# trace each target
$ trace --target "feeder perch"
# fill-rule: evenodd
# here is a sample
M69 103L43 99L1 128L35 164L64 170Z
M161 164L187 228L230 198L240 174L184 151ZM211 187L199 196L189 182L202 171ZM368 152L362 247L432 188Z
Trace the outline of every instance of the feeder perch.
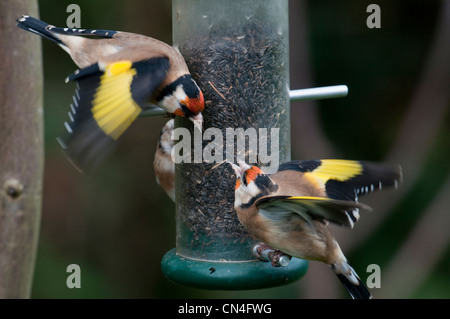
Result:
M252 156L261 149L252 150L247 140L244 153L236 147L238 137L226 129L253 129L258 135L264 128L268 134L264 138L268 154L275 145L279 163L290 161L290 101L347 95L346 86L328 88L289 91L288 28L288 0L254 0L250 1L234 0L173 0L173 42L184 57L193 77L203 91L205 102L203 132L210 128L218 128L223 135L202 139L199 131L194 129L190 121L177 117L174 128L183 127L190 129L193 154L198 147L194 140L200 141L203 151L210 143L221 140L223 145L223 158L235 162L236 156L263 167L270 164L259 161L261 157ZM279 268L254 256L254 252L259 242L250 236L240 223L234 210L234 194L236 178L230 165L221 165L212 169L215 164L198 160L198 155L190 154L191 162L184 161L176 165L176 220L177 228L176 247L168 252L162 260L162 271L169 280L181 284L199 288L229 290L268 288L292 282L302 277L306 273L308 262L296 258L280 257ZM269 250L260 254L268 259L273 255ZM228 141L235 142L230 147ZM159 110L152 109L153 114Z
M291 102L300 101L313 100L343 97L347 96L348 92L348 87L345 85L337 85L333 86L319 87L313 88L292 90L289 92L290 100ZM167 112L161 108L155 105L152 104L145 106L139 117L146 117L159 116L167 114Z

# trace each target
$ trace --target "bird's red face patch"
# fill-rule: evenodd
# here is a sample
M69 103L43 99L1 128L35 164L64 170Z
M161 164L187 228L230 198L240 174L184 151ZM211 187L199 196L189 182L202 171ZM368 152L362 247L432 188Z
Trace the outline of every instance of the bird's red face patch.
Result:
M204 110L204 99L203 95L201 91L199 91L199 97L197 98L189 98L189 97L179 102L183 104L195 115Z
M252 166L252 167L245 171L244 176L246 184L248 185L248 184L256 179L258 175L262 174L262 171L257 167L256 166Z
M175 110L174 113L176 115L181 117L185 117L185 115L181 108L179 108Z

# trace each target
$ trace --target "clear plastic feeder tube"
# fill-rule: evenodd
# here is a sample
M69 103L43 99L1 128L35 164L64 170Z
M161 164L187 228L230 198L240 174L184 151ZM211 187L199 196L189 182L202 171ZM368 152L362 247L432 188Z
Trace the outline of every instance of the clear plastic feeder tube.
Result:
M191 160L176 165L176 208L177 228L176 255L183 258L203 262L262 264L253 254L252 249L258 242L250 236L240 223L234 210L234 195L236 178L230 165L224 164L213 169L214 165L226 159L236 163L236 155L250 164L258 165L269 173L275 172L279 164L290 160L290 114L288 39L288 0L173 0L173 37L174 45L184 57L192 75L203 92L205 101L203 132L194 131L191 121L178 118L175 126L190 128L192 151L186 158Z

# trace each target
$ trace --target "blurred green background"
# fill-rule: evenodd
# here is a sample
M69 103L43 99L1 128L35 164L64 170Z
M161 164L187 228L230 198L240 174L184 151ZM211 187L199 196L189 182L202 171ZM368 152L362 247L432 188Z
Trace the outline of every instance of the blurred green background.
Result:
M450 177L449 65L450 57L450 1L386 0L375 1L381 8L381 29L369 29L366 25L368 1L291 0L290 5L290 60L292 89L341 84L349 86L349 94L347 98L292 103L292 159L335 157L393 162L404 166L404 183L398 191L374 194L363 201L374 208L374 212L364 214L354 230L335 229L339 241L350 262L364 281L369 274L365 270L370 263L381 267L381 288L372 289L373 296L381 298L450 298ZM62 131L74 90L74 84L65 84L63 79L77 68L66 53L53 43L44 40L45 118L45 172L42 222L32 298L246 298L347 298L347 294L330 270L324 265L312 262L306 276L297 282L286 286L255 291L208 291L175 285L164 278L159 265L163 255L175 245L174 205L156 183L153 168L153 157L159 132L167 118L140 118L122 138L115 153L95 177L86 177L74 169L62 153L55 139ZM171 1L119 0L52 1L40 0L40 19L57 26L66 26L66 7L74 2L81 7L81 27L86 28L122 30L144 34L171 43ZM68 289L66 268L70 263L81 266L81 289Z

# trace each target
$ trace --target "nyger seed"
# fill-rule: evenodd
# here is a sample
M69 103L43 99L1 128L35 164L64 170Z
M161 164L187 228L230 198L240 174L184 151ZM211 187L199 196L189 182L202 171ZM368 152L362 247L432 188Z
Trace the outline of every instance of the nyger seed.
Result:
M289 146L289 121L289 112L284 111L289 100L287 61L287 34L280 35L276 27L268 25L254 17L245 25L209 31L209 35L199 35L195 38L180 44L179 49L185 59L194 78L202 90L206 101L203 130L213 127L222 130L224 139L226 128L268 128L280 128L280 148ZM195 247L198 258L202 258L202 251L210 249L216 244L221 245L227 249L232 249L232 244L253 246L254 242L240 223L234 211L234 194L236 178L230 165L225 164L211 170L215 163L182 163L177 165L177 215L181 224L179 231L191 233L185 236L178 234L177 249L181 251ZM280 162L288 160L289 152L280 150ZM184 127L192 127L188 121L178 119ZM267 149L270 150L270 135L269 133ZM203 141L203 148L211 141ZM236 136L234 153L236 157ZM226 254L219 257L225 258Z

